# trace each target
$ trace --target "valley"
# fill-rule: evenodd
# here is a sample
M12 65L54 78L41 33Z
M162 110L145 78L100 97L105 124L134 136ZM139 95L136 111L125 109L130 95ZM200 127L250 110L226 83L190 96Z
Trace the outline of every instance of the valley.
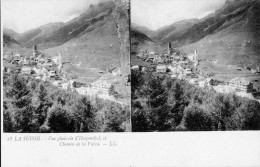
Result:
M224 6L208 16L201 19L189 19L177 22L154 31L135 24L132 27L133 31L132 36L131 66L138 66L144 69L149 68L156 72L156 68L163 68L165 74L178 77L179 76L174 74L176 69L170 70L174 67L179 69L178 74L183 74L183 71L187 70L192 72L192 75L197 75L196 83L198 84L204 80L209 79L215 80L222 85L227 85L235 79L242 80L246 80L252 87L248 94L238 93L238 95L253 98L252 93L258 100L260 91L259 88L260 78L259 63L260 65L259 48L259 34L260 30L258 25L260 20L257 14L259 10L260 5L259 1L236 0L231 3L226 2ZM227 93L241 91L236 88L225 88L217 84L215 90L219 92ZM197 66L190 62L194 61L192 56L196 56ZM189 75L183 77L190 81ZM183 67L183 63L188 65ZM147 63L149 58L150 63Z
M112 1L107 1L94 5L78 17L65 23L60 22L47 24L21 34L9 29L4 29L4 58L7 64L6 71L11 71L8 67L15 66L22 69L27 68L31 69L32 73L36 73L35 77L51 82L55 85L62 85L74 82L87 86L99 81L101 85L108 83L116 88L114 90L120 94L121 100L116 100L112 95L111 98L108 94L109 87L102 91L87 91L87 87L81 89L77 92L86 95L94 95L100 97L104 97L113 101L124 101L124 105L129 105L127 101L130 101L130 92L128 80L129 68L123 64L128 62L126 54L122 55L120 52L120 45L123 45L119 41L116 25L123 21L126 17L121 20L115 18L114 16L118 9ZM71 88L77 90L79 89L72 86ZM12 61L17 58L16 62ZM33 49L35 46L37 49Z
M17 133L22 132L42 133L51 132L122 132L131 131L130 122L130 104L131 100L129 54L130 47L129 34L129 9L126 3L120 0L106 1L108 0L102 0L90 5L80 14L69 21L48 23L22 33L18 33L8 27L3 30L3 64L4 86L3 90L5 107L4 112L5 118L4 131ZM22 103L18 102L22 99Z
M155 30L151 30L144 26L133 23L131 27L131 62L132 124L134 132L156 132L189 131L222 131L245 130L256 130L260 129L260 74L259 39L260 29L259 11L260 3L256 0L227 0L225 4L211 13L202 18L190 18L172 23ZM159 21L164 17L170 17L163 12L150 16L143 16L143 19ZM154 1L159 7L164 7L167 12L171 14L171 10L166 7L164 3L168 5L169 1L165 2L161 1ZM171 18L175 17L174 12L172 12ZM171 2L173 6L179 3ZM152 25L157 25L155 23L148 22ZM190 13L195 11L184 11ZM154 9L154 5L149 7ZM135 15L140 17L141 11L139 15Z

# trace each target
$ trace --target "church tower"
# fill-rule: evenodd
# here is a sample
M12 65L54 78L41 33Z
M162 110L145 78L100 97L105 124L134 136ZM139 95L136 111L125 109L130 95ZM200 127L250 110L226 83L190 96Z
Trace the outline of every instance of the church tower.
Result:
M33 45L33 56L36 57L38 52L37 49L37 45Z
M168 43L168 55L171 55L172 53L172 47L171 43Z

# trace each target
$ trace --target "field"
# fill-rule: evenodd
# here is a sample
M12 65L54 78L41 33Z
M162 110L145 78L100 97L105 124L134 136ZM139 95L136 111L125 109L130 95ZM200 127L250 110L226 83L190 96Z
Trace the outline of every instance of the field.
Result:
M69 61L70 62L74 64L76 64L80 63L80 68L86 69L89 68L99 68L104 70L119 66L119 46L118 41L116 36L107 36L103 37L86 37L86 38L79 41L71 41L67 43L64 45L44 50L44 51L47 55L54 56L58 56L59 51L60 52L62 53L63 62ZM112 47L110 46L113 45Z
M237 70L236 66L228 65L230 66L219 64L215 64L211 62L207 61L200 61L198 68L203 69L208 69L206 70L210 73L212 73L215 75L212 77L219 79L221 79L227 81L237 77L241 78L245 78L249 80L259 79L260 77L258 74L254 74L249 70L241 68L241 70Z

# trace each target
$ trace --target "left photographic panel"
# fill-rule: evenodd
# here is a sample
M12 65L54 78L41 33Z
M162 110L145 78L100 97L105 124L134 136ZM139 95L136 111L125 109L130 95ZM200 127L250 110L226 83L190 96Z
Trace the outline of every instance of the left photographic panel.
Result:
M20 133L97 132L126 132L131 131L130 118L130 103L131 99L130 70L129 5L129 1L123 0L65 0L61 1L45 0L2 0L1 10L2 28L2 72L2 84L3 132Z

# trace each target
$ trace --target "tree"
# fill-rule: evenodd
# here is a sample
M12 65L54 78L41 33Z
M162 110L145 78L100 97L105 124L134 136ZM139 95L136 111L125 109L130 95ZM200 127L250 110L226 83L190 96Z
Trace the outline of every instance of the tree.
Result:
M27 80L18 74L16 73L15 73L10 76L10 81L9 85L11 86L6 86L5 93L5 98L9 99L9 105L8 109L9 113L12 112L12 113L11 115L6 113L6 118L10 120L10 116L12 115L12 127L14 132L18 131L21 132L30 132L32 128L32 113L34 109L31 103L32 103L30 91L28 87L27 86Z
M137 91L142 84L143 86L144 80L142 74L142 72L138 70L131 70L131 92L135 92L136 89Z
M83 132L89 132L93 131L94 127L94 114L92 113L92 109L90 103L87 99L86 97L81 97L83 98L79 98L76 103L72 108L73 113L76 121L76 131Z
M187 130L194 131L207 131L212 130L213 122L210 116L204 112L204 110L200 108L196 105L194 105L187 107L185 110L184 120L184 124L187 129Z
M41 83L38 87L35 95L36 97L34 99L35 108L34 115L34 122L37 129L42 125L43 125L47 117L47 114L48 110L52 105L48 98L48 93L43 84Z
M149 131L149 124L146 117L145 113L146 112L142 110L138 110L134 112L133 113L131 118L132 120L132 131L135 132L145 132Z
M124 110L121 105L120 105L116 103L112 102L110 105L106 114L106 121L107 119L106 127L105 131L110 131L121 132L125 131L125 126L122 126L122 125L126 120L127 116L126 118L124 114Z
M74 132L75 130L75 126L73 118L71 114L65 109L59 106L55 106L51 108L50 107L49 114L47 119L48 123L48 127L49 126L51 131L54 132Z
M260 128L260 106L259 102L251 100L249 101L248 101L244 107L243 112L245 115L243 127L244 130L259 130Z
M173 116L175 124L178 125L180 124L184 114L183 113L186 106L188 106L189 102L186 98L185 100L184 91L184 90L180 83L178 81L174 83L172 87L169 91L168 93L168 97L167 102L170 108L170 110Z
M111 85L108 92L110 96L112 96L116 98L116 99L120 97L119 96L118 92L115 91L115 89L114 85Z
M5 100L3 103L3 119L4 117L3 122L3 128L4 132L13 132L13 125L14 127L13 123L12 118L11 112L12 113L9 109L8 110L7 103Z
M217 94L214 98L214 100L211 105L212 105L212 110L211 114L214 119L215 124L215 128L216 126L218 130L227 130L228 127L225 125L229 124L230 119L234 113L237 106L236 106L234 102L230 100L230 96L221 94Z

